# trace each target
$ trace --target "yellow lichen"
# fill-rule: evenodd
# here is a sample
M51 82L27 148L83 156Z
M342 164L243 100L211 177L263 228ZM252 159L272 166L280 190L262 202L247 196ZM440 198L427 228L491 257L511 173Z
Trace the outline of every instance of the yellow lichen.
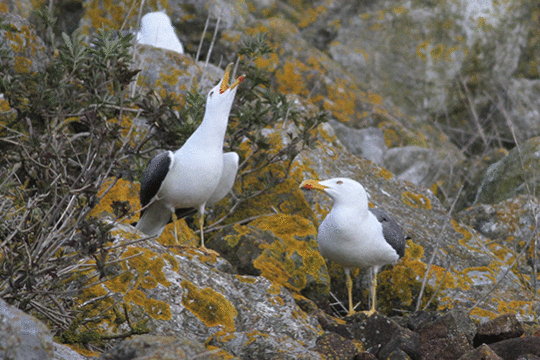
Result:
M254 283L256 282L256 278L251 276L235 275L236 278L240 281L246 283Z
M414 208L419 208L427 210L431 210L431 203L430 199L426 196L422 194L417 194L407 191L406 191L401 194L401 199L403 203Z
M300 291L305 287L310 277L320 282L327 283L325 268L325 262L318 251L315 239L317 230L309 220L295 215L278 214L270 216L261 217L249 224L260 229L271 232L281 241L275 241L271 244L265 244L261 246L264 250L260 256L253 261L254 266L261 271L261 274L273 282L277 283L295 291Z
M381 167L378 172L377 175L382 178L386 180L387 180L391 179L394 175L389 171L386 169Z
M347 79L337 79L335 84L327 85L327 90L328 96L323 105L324 109L329 111L340 121L345 122L351 119L351 118L355 113L355 107L356 97L353 84L349 83Z
M131 209L135 211L139 209L140 205L138 196L140 191L140 185L137 183L133 183L123 179L116 179L111 178L106 180L98 192L98 198L104 195L99 204L94 207L90 213L90 216L97 217L103 214L114 214L113 207L113 201L128 201ZM129 216L122 219L122 223L130 223L134 220ZM116 183L114 183L115 179Z
M165 302L150 298L147 297L146 294L139 290L134 289L130 291L125 295L124 300L128 305L131 301L134 304L142 307L150 317L160 320L170 320L172 315L170 310L170 306Z
M218 326L222 326L227 332L235 332L235 324L234 320L238 314L236 309L232 303L227 298L221 294L208 287L200 289L191 282L184 280L181 285L187 291L182 298L182 304L208 327Z

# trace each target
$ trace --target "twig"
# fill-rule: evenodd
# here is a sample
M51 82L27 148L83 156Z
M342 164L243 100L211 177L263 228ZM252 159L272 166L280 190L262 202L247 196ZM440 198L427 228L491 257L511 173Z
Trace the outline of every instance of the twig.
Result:
M451 219L451 215L463 188L463 184L459 190L457 195L452 204L447 214L441 230L436 240L436 243L429 261L427 269L423 279L421 287L417 300L416 304L415 311L419 311L421 301L433 262L434 262L435 256L438 251L442 237L447 226ZM444 276L441 280L441 284L444 279Z
M465 80L461 77L460 76L460 80L463 87L464 88L466 97L469 104L470 109L478 132L483 142L486 147L488 146L488 142L483 130L480 120L475 108L473 101L472 101L470 92L466 84Z

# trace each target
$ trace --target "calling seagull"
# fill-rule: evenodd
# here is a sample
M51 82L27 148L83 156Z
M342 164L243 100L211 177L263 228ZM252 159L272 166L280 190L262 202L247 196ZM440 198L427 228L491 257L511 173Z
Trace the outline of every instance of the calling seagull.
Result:
M202 123L188 139L182 147L174 152L168 151L159 154L152 159L143 173L141 182L140 201L143 208L140 219L135 227L149 236L159 236L170 221L173 212L179 218L198 211L201 242L201 247L205 249L203 228L204 222L204 213L206 205L212 205L226 196L233 186L238 167L238 156L235 152L223 153L223 144L229 116L238 86L246 76L240 76L229 88L229 80L233 65L229 63L220 82L208 92L205 112Z

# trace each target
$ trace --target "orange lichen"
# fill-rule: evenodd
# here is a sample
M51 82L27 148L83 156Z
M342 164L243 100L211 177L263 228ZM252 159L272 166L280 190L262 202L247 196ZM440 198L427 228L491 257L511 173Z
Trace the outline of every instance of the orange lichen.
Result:
M104 196L103 197L98 205L90 212L90 216L97 217L104 213L109 214L114 214L112 205L114 201L127 201L131 207L132 210L138 210L140 206L138 195L140 191L139 189L140 185L137 183L133 183L123 179L116 179L110 178L106 180L98 192L98 197ZM121 221L124 223L132 223L132 218L128 216ZM116 184L112 184L116 180Z
M309 95L309 90L306 88L303 73L307 71L307 66L301 62L297 60L287 60L284 65L282 69L277 71L275 75L278 83L278 92L283 93L295 94L305 96Z
M134 304L142 307L150 317L159 320L170 320L172 315L170 307L167 303L147 297L146 294L139 290L130 290L125 296L124 299L125 303L129 304L131 302Z
M306 27L317 20L317 19L320 15L325 13L328 10L323 6L318 6L314 8L312 7L308 8L307 12L308 13L304 12L302 19L298 25L300 29Z
M270 215L272 216L261 217L249 224L264 231L270 231L279 239L270 244L261 245L264 251L253 263L256 268L260 270L262 275L274 282L289 288L294 291L300 291L307 285L309 276L322 284L328 284L327 274L324 270L326 263L318 251L315 239L317 231L310 221L302 217L283 214Z
M336 79L335 84L327 86L328 97L327 98L323 105L324 109L332 112L333 115L340 121L345 122L351 119L351 118L355 113L355 106L356 98L355 91L350 87L354 87L345 79Z
M389 171L386 169L381 167L378 172L377 175L382 178L386 180L387 180L391 179L394 175Z
M401 199L403 203L414 208L419 208L427 210L429 210L432 208L430 199L426 196L422 194L417 194L407 191L406 191L401 194Z
M19 56L15 56L14 58L15 62L14 69L19 73L27 73L30 71L30 67L32 64L32 60L29 59L25 57Z
M429 41L425 41L418 45L416 53L419 58L425 61L426 59L427 61L427 54L426 56L428 45L429 47Z
M424 255L424 249L419 245L408 239L405 255L393 268L382 271L379 276L381 286L379 290L379 299L381 303L381 308L390 311L397 306L404 308L410 307L418 295L421 282L428 270L428 265L421 260ZM433 294L434 287L428 284L436 283L440 291L447 289L455 288L459 282L452 273L441 267L432 264L429 268L428 281L423 296L421 304L424 306ZM433 305L437 305L443 299L437 296Z
M235 332L235 324L234 320L238 314L236 309L232 303L227 298L221 294L208 287L200 289L191 282L184 280L181 285L187 291L182 298L182 304L208 327L219 326L223 326L224 330L231 332Z

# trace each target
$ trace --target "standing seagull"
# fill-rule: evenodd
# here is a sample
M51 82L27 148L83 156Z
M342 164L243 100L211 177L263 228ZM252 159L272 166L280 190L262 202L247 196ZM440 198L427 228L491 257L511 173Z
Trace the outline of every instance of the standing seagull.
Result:
M333 201L333 207L321 224L318 231L318 238L319 250L322 256L343 266L346 276L349 304L349 316L355 313L352 300L352 281L350 273L351 268L358 267L371 267L372 271L371 292L371 309L364 312L369 316L375 313L377 276L379 270L384 264L394 263L405 254L405 239L402 231L396 221L380 209L368 209L368 201L366 193L362 185L352 179L344 178L334 178L324 181L306 180L301 183L300 188L321 190L331 197Z
M232 105L238 86L243 80L245 76L241 76L229 87L229 78L233 64L229 64L226 69L222 80L208 93L204 117L201 124L180 149L174 152L168 151L155 156L149 163L142 176L140 196L141 205L144 209L138 222L136 228L149 236L157 236L161 234L164 228L170 221L172 213L176 213L177 217L182 217L198 211L201 240L201 247L205 249L203 228L205 205L217 202L229 192L234 182L238 166L238 155L234 153L223 154L223 144L229 116Z

